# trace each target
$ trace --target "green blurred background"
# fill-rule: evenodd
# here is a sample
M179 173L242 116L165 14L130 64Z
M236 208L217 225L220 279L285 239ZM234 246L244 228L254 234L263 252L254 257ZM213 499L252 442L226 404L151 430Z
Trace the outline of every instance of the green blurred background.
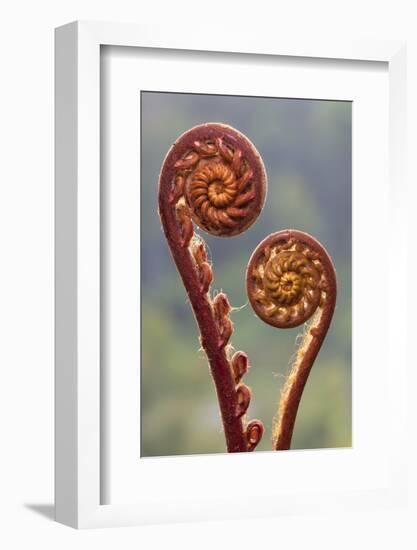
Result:
M242 307L231 316L235 329L230 343L248 354L252 366L244 380L254 391L247 418L261 418L267 430L257 450L271 450L271 428L282 386L295 350L295 341L302 328L281 330L268 326L257 318L248 304L245 289L245 270L250 255L259 242L270 233L287 228L295 228L312 234L327 248L336 265L338 280L338 297L336 313L327 338L309 377L297 417L292 446L299 449L351 446L351 106L351 102L141 92L142 173L141 184L141 290L142 294L141 375L141 456L149 456L225 452L225 445L215 392L205 355L199 350L198 333L193 316L161 229L157 208L157 185L161 164L170 146L180 134L195 125L207 122L221 122L231 125L248 136L263 157L269 184L265 206L256 223L245 234L229 239L211 237L200 231L208 246L214 267L213 291L225 290L233 307Z

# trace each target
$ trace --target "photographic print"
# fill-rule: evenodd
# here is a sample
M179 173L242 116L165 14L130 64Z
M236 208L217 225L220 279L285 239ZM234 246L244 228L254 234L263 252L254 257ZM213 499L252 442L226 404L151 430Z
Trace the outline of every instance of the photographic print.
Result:
M141 113L141 451L141 457L220 453L351 447L352 436L351 348L352 180L352 103L347 101L213 95L141 91Z

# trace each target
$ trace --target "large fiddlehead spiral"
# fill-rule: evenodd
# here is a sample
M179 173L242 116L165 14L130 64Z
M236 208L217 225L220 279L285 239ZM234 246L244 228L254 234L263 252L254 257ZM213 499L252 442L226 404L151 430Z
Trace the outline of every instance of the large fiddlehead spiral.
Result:
M230 358L228 344L234 328L229 317L231 307L225 294L220 292L213 300L210 295L213 272L208 260L204 241L194 233L193 221L202 229L213 235L225 237L235 236L244 231L255 221L261 211L265 198L267 184L264 166L259 154L249 140L236 130L226 125L210 123L195 127L180 136L168 152L163 164L159 181L159 212L164 232L173 257L189 297L201 334L201 344L207 355L217 392L228 452L243 452L253 450L262 437L263 427L260 421L255 420L244 426L242 419L248 408L251 395L250 389L240 381L248 368L248 359L245 353L238 351Z
M298 349L295 361L282 391L277 418L274 427L273 444L276 451L290 448L295 421L303 390L313 364L329 328L336 302L336 273L331 259L321 244L308 234L294 230L286 230L269 235L256 249L249 262L246 279L248 296L255 313L266 323L279 328L289 328L298 326L310 320L301 345Z

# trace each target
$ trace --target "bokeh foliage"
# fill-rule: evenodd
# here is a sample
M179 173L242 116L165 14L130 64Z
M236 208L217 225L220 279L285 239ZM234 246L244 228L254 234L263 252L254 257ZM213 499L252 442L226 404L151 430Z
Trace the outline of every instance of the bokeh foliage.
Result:
M338 279L338 298L336 312L330 331L309 378L297 418L292 447L300 449L351 446L351 120L351 102L141 92L141 319L141 423L142 427L141 456L148 456L224 452L225 447L215 392L204 353L199 348L197 328L183 287L163 235L157 210L157 185L160 168L167 151L178 136L192 126L206 122L220 122L229 124L247 135L262 155L268 175L269 185L265 207L257 222L243 235L225 239L204 235L214 266L213 292L224 290L235 310L232 314L235 330L231 342L234 348L247 352L252 366L244 381L254 390L248 418L261 418L267 431L257 450L270 450L271 427L282 385L295 349L296 338L303 328L279 330L266 325L256 317L247 301L245 289L245 270L251 253L260 241L270 233L287 228L295 228L312 234L326 247L335 262Z

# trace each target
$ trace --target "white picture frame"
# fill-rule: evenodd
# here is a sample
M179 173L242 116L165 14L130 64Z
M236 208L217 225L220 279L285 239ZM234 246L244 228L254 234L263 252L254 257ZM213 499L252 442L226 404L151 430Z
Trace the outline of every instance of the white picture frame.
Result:
M404 499L406 480L403 466L405 462L402 427L406 415L403 400L406 373L405 332L399 325L390 327L390 339L396 342L397 355L396 392L389 398L397 433L397 445L388 458L390 472L384 490L369 489L354 495L342 490L337 494L321 493L289 494L281 502L265 497L254 512L249 512L237 495L235 507L226 506L221 498L195 507L192 502L179 506L174 495L167 495L163 508L160 501L153 503L151 493L146 509L133 503L101 505L101 447L100 353L100 47L105 45L182 50L214 51L213 41L208 36L196 32L183 36L168 28L158 29L126 24L76 22L56 29L56 520L76 528L126 525L150 522L236 517L247 514L258 516L307 510L312 507L321 509L396 504ZM266 36L257 36L255 43L249 43L246 37L229 33L216 38L215 51L306 58L326 58L335 60L380 61L388 64L389 78L389 118L390 194L396 206L392 211L389 239L393 244L404 229L403 207L405 132L405 43L382 41L345 42L288 42ZM397 266L406 258L406 248L396 246ZM400 267L398 273L406 280L405 269Z

